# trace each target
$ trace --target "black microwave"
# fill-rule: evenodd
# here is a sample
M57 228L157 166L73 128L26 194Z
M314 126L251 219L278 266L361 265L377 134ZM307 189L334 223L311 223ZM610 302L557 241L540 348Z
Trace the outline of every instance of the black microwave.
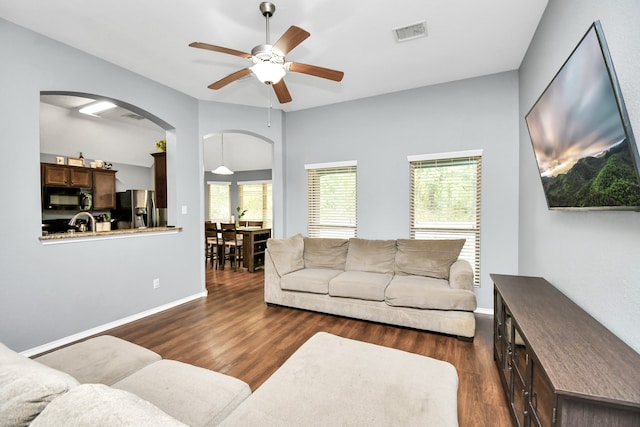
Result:
M77 188L49 187L43 187L43 208L47 210L62 210L87 211L92 209L92 194L90 190Z

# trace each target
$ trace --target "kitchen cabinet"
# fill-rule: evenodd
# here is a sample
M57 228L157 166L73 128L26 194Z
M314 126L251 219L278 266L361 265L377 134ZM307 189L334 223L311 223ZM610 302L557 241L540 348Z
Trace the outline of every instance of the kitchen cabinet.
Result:
M167 208L167 177L166 156L166 152L151 153L154 158L154 184L157 209L163 209Z
M116 171L103 169L92 169L93 181L93 209L97 210L110 209L116 209L116 178L115 180Z
M73 166L41 163L41 177L43 187L66 187L73 188L92 189L93 201L93 209L98 210L115 209L116 205L116 201L115 170L85 168Z
M42 184L45 186L69 187L76 188L92 188L92 173L91 169L81 167L43 163L41 166L41 174Z
M640 426L640 355L554 287L543 278L490 274L494 284L494 356L513 418L518 427L588 426L595 425L624 427L622 426Z

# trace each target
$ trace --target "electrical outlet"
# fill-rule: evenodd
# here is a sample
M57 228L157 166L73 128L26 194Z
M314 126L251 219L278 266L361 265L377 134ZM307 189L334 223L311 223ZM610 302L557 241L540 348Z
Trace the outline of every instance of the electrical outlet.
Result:
M186 205L182 205L181 210L182 214L185 215L187 214L188 210Z
M159 278L155 278L154 280L153 278L153 287L154 289L158 289L160 286L160 280Z

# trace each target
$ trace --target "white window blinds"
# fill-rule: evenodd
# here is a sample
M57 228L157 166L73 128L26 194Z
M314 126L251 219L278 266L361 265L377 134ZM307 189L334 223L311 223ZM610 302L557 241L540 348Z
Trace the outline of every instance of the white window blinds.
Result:
M447 153L452 157L439 158L409 159L411 172L410 215L410 231L412 239L467 239L459 257L468 260L474 269L474 282L477 287L480 283L480 240L481 178L481 152L472 152L458 157L455 153Z
M269 181L261 182L246 182L238 183L239 199L240 207L241 211L247 210L241 221L262 221L265 228L271 228L272 224L272 183Z
M231 216L230 209L230 182L208 182L208 213L209 221L218 223L221 222L228 222Z
M355 162L345 162L340 163L317 165L307 165L308 189L308 237L316 237L350 238L357 236L357 197L356 170L357 166Z

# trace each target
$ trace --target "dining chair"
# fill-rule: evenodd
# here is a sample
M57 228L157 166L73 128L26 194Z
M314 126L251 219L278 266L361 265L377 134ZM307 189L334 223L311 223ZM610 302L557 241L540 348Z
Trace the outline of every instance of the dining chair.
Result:
M220 229L224 248L223 269L226 262L227 256L234 267L237 272L240 261L243 259L242 253L243 249L242 243L242 239L239 238L235 223L220 223Z
M216 222L205 221L205 260L210 260L211 267L215 267L217 269L219 265L220 253L221 251L220 246L221 246L218 235L218 228ZM223 255L223 262L224 260L224 253Z
M263 221L247 221L246 224L247 227L263 227Z

